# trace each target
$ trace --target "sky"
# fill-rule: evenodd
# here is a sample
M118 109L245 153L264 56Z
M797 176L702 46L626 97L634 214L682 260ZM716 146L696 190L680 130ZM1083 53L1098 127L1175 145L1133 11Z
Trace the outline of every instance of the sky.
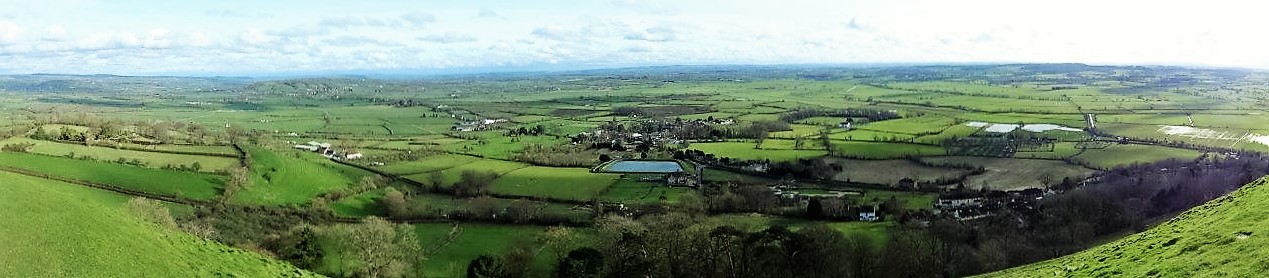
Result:
M470 1L448 0L420 1L273 1L0 0L0 74L48 73L146 75L246 75L347 72L417 72L582 69L662 65L741 64L828 64L1057 62L1269 68L1269 30L1268 5L1258 1L918 0L859 1L853 0L720 0Z

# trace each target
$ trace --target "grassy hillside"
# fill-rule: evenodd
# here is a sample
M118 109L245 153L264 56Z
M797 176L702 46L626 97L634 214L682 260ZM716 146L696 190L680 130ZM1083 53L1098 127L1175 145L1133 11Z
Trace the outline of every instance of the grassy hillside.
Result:
M251 154L251 185L245 188L235 196L237 201L255 204L282 204L305 203L324 192L341 189L355 183L363 177L371 175L371 173L352 167L335 163L311 153L289 152L276 152L260 147L250 147L246 149Z
M0 172L0 180L5 181L0 188L0 247L0 272L3 276L26 277L143 277L147 276L178 277L235 276L249 277L316 276L310 273L251 252L233 248L144 222L126 212L123 203L127 200L125 196L59 182Z
M992 277L1104 277L1111 276L1134 277L1157 276L1190 277L1213 276L1238 277L1252 277L1261 276L1269 270L1269 244L1269 219L1263 215L1269 208L1269 179L1260 179L1229 195L1192 209L1175 218L1146 231L1069 256L986 275Z

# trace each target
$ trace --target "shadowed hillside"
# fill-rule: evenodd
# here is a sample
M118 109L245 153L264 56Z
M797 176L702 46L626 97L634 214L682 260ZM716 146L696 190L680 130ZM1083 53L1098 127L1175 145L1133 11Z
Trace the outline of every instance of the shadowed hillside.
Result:
M1162 275L1181 277L1211 276L1252 277L1269 271L1269 243L1269 218L1264 217L1269 208L1269 186L1265 186L1266 178L1247 185L1235 192L1192 209L1166 222L1146 231L1069 256L986 275L992 277L1104 277L1108 276L1139 277Z

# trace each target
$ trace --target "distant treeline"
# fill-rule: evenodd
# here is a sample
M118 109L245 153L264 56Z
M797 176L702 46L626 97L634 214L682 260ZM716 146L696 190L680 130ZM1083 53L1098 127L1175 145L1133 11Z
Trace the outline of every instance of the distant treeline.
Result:
M792 123L801 120L814 117L831 117L854 118L865 118L869 121L879 121L899 118L900 116L895 112L886 110L853 108L847 109L819 109L807 108L794 110L783 114L779 116L780 121Z

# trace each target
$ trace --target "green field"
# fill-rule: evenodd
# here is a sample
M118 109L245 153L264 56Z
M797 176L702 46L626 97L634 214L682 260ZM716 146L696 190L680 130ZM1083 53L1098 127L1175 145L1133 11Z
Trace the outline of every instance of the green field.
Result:
M152 223L144 222L128 213L123 205L127 198L111 193L64 183L0 172L5 185L0 187L0 233L0 245L5 247L0 253L0 270L5 276L24 277L132 277L155 276L178 277L234 276L276 277L319 276L259 254L200 239L178 231L166 230Z
M568 200L585 201L593 199L614 183L619 175L612 174L592 173L587 168L563 168L530 166L506 173L496 180L490 189L493 193L503 195L533 197L539 197Z
M23 153L0 152L0 165L72 179L116 186L123 188L157 194L174 196L202 200L211 200L219 196L225 177L202 173L169 171L118 164Z
M619 180L612 184L599 198L601 201L608 202L632 204L657 203L665 202L672 203L677 201L679 197L685 194L695 194L691 188L673 187L668 186L659 181L639 181L637 176Z
M776 182L776 180L767 178L741 174L727 171L719 170L711 168L706 168L703 174L706 181L724 182L728 182L740 184L771 184Z
M362 170L335 163L312 153L293 151L283 151L277 152L261 147L246 148L251 158L251 172L250 183L234 196L235 201L253 204L304 204L321 193L343 188L357 183L361 178L372 174Z
M523 163L489 159L478 159L467 163L440 170L443 176L443 187L447 187L459 181L463 172L465 171L492 172L498 175L503 175L522 168L529 167L529 165ZM427 183L432 173L421 173L405 176L405 178L420 182Z
M334 203L330 206L332 210L336 215L350 217L362 217L374 215L382 215L387 214L387 210L382 207L378 201L384 194L384 190L374 190L343 198Z
M1191 160L1198 157L1203 154L1198 151L1158 146L1140 145L1116 144L1104 149L1087 149L1081 154L1073 158L1100 168L1112 168L1110 167L1129 165L1135 163L1145 163L1169 159Z
M899 158L913 156L936 156L945 155L946 151L941 147L937 146L902 143L863 142L853 141L833 141L834 151L833 155L852 158L875 159L886 159Z
M178 166L182 165L189 166L197 161L201 166L201 171L212 172L226 169L238 165L238 159L226 157L174 154L128 150L103 147L95 147L38 140L18 137L1 140L0 145L20 143L26 143L35 144L29 152L57 156L91 157L96 160L105 161L116 161L120 159L142 161L147 167L156 168L167 166Z
M909 118L905 118L876 122L869 123L856 127L860 129L879 131L892 133L913 134L929 133L933 132L936 133L950 126L957 124L956 119L940 116L930 115L932 116L922 116Z
M964 183L969 188L987 188L997 190L1015 190L1029 188L1043 188L1047 185L1054 185L1060 183L1065 177L1077 181L1093 174L1094 170L1056 160L1019 159L1003 158L971 157L951 156L947 157L923 158L922 160L935 165L960 164L966 164L986 168L986 173L969 177Z
M1181 277L1254 277L1263 275L1269 255L1269 249L1264 248L1269 242L1263 234L1268 232L1269 222L1262 213L1269 209L1269 189L1263 179L1245 186L1235 192L1184 212L1175 218L1145 231L1074 254L1051 260L984 275L988 277L1102 277L1109 276L1142 277L1163 275Z
M478 160L479 158L465 155L447 154L439 155L424 157L416 161L408 161L375 167L378 169L390 173L401 175L407 175L437 171L455 167Z
M829 159L829 163L835 163L842 166L843 171L837 173L833 178L835 180L888 185L893 185L903 178L911 178L923 183L934 182L940 179L953 179L968 173L968 170L924 166L906 159L870 160L835 159Z
M753 160L761 160L768 159L772 161L790 161L800 159L805 159L816 158L824 155L825 151L821 150L807 149L801 150L779 149L754 149L755 143L751 142L715 142L711 143L692 143L689 148L702 151L706 153L713 154L717 157L728 157L736 159Z
M460 277L465 275L468 262L481 255L500 255L518 241L532 242L536 235L543 232L544 227L534 226L506 226L502 225L437 223L435 224L415 224L415 230L427 255L428 259L424 266L424 276L429 277ZM531 275L546 275L554 268L550 264L555 260L546 251L536 257L531 268Z

